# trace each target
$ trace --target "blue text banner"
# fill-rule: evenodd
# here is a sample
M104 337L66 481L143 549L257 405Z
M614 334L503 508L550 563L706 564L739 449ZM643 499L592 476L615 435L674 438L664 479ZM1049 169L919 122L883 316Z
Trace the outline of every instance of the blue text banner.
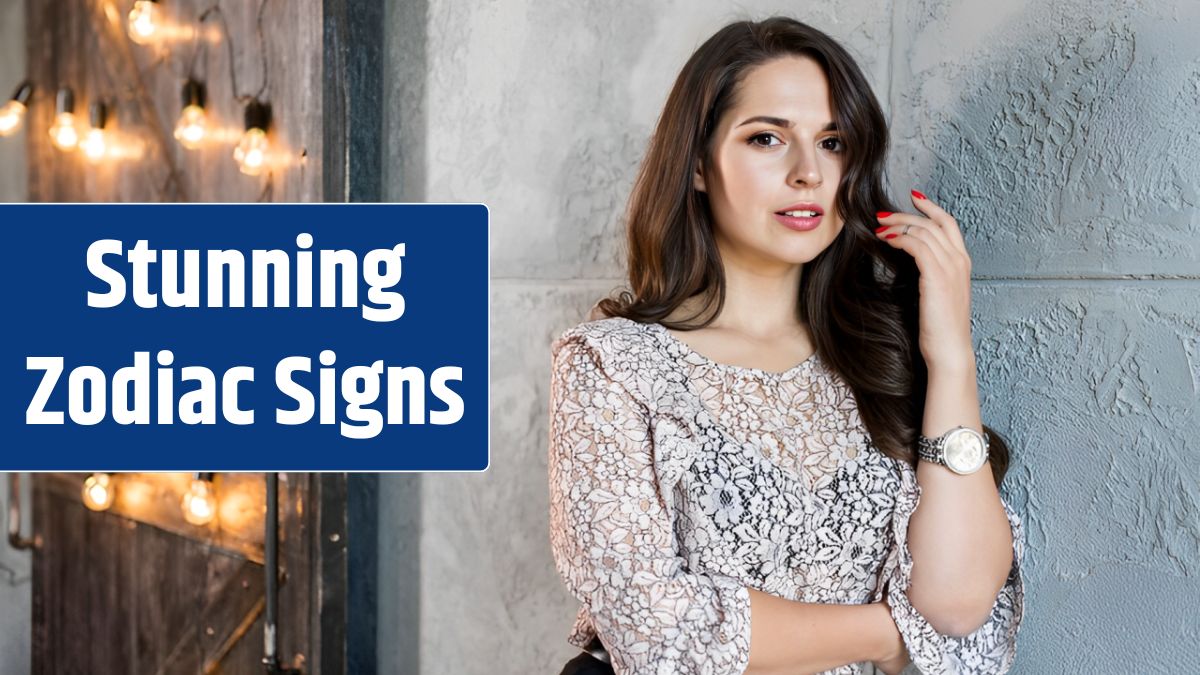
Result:
M489 464L489 221L486 206L471 204L89 205L0 205L5 257L0 276L10 306L3 331L0 471L483 471Z

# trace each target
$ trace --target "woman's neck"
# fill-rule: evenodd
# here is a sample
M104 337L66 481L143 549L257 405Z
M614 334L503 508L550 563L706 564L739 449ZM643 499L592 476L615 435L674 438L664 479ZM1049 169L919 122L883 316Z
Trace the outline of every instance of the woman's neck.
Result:
M766 340L794 336L803 326L798 313L799 291L802 269L800 265L768 272L750 271L726 265L726 299L718 316L706 327L739 333L754 338ZM691 297L667 317L668 321L681 322L695 315L699 308L706 306L707 293ZM715 303L690 324L698 324L708 318L715 308Z

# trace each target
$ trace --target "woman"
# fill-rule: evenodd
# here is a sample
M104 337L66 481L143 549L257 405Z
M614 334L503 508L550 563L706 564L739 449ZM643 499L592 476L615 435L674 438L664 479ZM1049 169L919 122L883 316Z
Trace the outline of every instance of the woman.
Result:
M669 95L630 200L628 230L630 291L599 302L593 319L565 331L553 343L549 477L551 541L556 566L568 589L583 603L569 639L621 673L898 673L911 660L921 672L1000 673L1010 668L1023 609L1021 521L997 492L1009 459L1004 441L981 423L970 328L970 262L958 223L932 200L913 190L914 214L897 213L882 189L887 123L861 71L843 48L824 33L788 18L729 24L705 42L687 62ZM917 446L948 441L948 453Z

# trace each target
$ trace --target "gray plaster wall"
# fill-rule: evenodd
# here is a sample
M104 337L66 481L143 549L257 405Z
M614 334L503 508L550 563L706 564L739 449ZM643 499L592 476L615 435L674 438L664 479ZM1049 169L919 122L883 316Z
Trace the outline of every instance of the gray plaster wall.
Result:
M5 526L4 538L0 543L0 673L19 675L30 672L30 622L31 616L30 557L27 552L16 551L8 546ZM0 0L0 94L5 102L25 76L26 55L25 48L25 3L21 0ZM25 136L23 131L13 136L0 139L0 202L26 202ZM9 499L7 474L0 473L0 517L7 524ZM23 532L30 532L27 524Z
M0 0L0 98L0 105L6 103L13 92L26 76L25 9L25 0ZM12 136L0 139L0 202L23 202L27 200L25 134L23 130Z
M0 674L22 675L30 672L31 606L31 561L29 552L16 550L10 547L7 536L9 493L9 475L0 472L0 517L3 521L3 537L0 541ZM31 519L28 514L30 501L27 493L24 501L22 533L28 536L31 531ZM28 487L27 479L23 484Z
M891 193L912 213L907 191L914 186L945 206L961 222L974 263L973 314L985 421L1008 439L1015 456L1003 491L1027 522L1026 610L1014 672L1182 672L1200 660L1200 507L1199 393L1200 389L1200 194L1200 5L1193 2L969 2L965 0L812 2L607 2L387 0L385 198L393 201L486 202L492 215L492 467L484 474L385 475L381 484L379 638L380 673L551 673L575 653L564 640L577 607L554 572L547 534L546 444L550 341L623 280L622 212L640 157L674 76L694 47L727 21L786 13L840 38L859 59L892 122Z

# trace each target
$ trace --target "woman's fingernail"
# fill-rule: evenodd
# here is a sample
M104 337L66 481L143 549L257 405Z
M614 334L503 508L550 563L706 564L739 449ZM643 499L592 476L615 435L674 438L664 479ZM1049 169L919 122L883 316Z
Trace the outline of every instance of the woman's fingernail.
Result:
M878 233L889 228L891 226L887 225L883 225L875 229L875 233Z
M893 212L883 211L878 211L876 214L877 218L884 218L893 215Z
M884 236L885 239L891 239L896 237L897 235L893 233L894 234L889 234Z
M918 191L914 189L911 191L912 195L919 199L923 199L928 200L928 199L925 195Z

